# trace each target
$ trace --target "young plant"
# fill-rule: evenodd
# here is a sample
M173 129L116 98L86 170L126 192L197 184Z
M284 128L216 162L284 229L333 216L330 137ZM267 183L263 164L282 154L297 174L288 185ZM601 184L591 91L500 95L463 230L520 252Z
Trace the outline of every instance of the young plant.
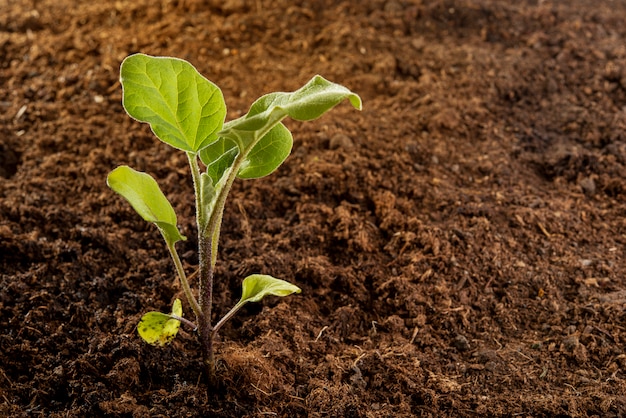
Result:
M360 97L342 86L316 76L301 88L291 93L277 92L265 95L254 102L246 115L225 123L226 107L221 90L203 76L188 62L174 58L136 54L128 57L122 62L120 78L123 92L123 107L132 118L149 124L154 134L163 142L186 153L194 185L198 242L198 261L197 297L193 291L174 244L186 238L178 230L176 213L156 182L150 175L125 166L118 167L108 175L107 184L127 200L143 219L155 224L165 240L186 298L195 316L195 322L184 319L180 300L175 300L170 314L150 311L143 316L138 326L139 335L148 343L164 345L175 337L181 322L197 330L207 373L212 380L215 375L214 340L221 327L247 302L257 302L267 295L284 296L301 292L297 285L266 275L254 274L243 279L241 298L228 313L214 324L212 320L213 285L220 230L226 199L235 179L251 179L266 176L278 168L290 154L293 143L291 133L280 121L286 117L301 121L314 120L346 99L357 109L361 109Z

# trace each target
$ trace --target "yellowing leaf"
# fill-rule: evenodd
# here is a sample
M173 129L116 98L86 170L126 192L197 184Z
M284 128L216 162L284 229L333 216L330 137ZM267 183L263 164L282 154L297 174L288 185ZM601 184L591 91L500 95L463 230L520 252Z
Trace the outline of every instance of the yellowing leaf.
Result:
M170 315L155 311L146 313L142 318L137 328L141 338L148 343L153 345L157 344L161 346L167 344L173 340L177 333L180 325L180 321L173 319L171 315L182 317L182 305L180 299L175 299L172 309L172 314Z

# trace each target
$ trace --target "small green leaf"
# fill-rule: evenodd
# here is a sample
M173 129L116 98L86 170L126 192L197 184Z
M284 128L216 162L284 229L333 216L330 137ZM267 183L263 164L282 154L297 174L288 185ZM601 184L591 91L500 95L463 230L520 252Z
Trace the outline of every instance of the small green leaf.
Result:
M283 297L295 293L300 293L302 289L286 281L278 279L268 275L255 274L247 277L243 280L242 287L242 295L238 305L248 302L259 302L264 296L271 295Z
M201 149L217 139L217 133L222 129L226 113L226 107L221 90L214 84L205 78L189 63L181 59L166 57L154 57L142 54L136 54L128 57L121 63L120 76L123 92L123 105L128 114L139 121L149 123L156 136L165 143L184 151L196 153Z
M345 87L327 80L317 75L301 88L291 93L279 92L271 93L261 97L253 104L247 114L235 120L226 123L219 135L229 137L240 144L245 152L284 118L288 116L296 120L305 121L316 119L346 99L356 108L360 110L362 106L360 97Z
M180 325L180 321L173 319L170 315L154 311L144 314L137 328L139 334L143 340L150 344L158 344L162 346L172 341L176 335ZM182 317L182 305L180 299L176 299L173 304L171 315Z
M282 164L291 152L293 141L291 133L280 121L253 147L247 155L237 177L246 179L259 178L270 174ZM207 172L216 184L227 169L231 167L239 151L234 141L221 136L217 141L202 150L199 155L201 159L207 166Z
M173 208L165 196L160 189L157 183L149 174L137 171L127 166L120 166L110 172L107 178L107 183L110 188L125 198L142 218L147 221L155 224L159 229L168 243L173 244L186 238L179 231L177 227L177 218Z
M201 186L200 190L201 196L201 202L212 202L216 194L216 191L214 186L213 181L210 176L206 173L201 173L200 178L200 182Z
M215 187L223 175L232 165L239 151L236 144L231 140L221 136L219 139L200 151L199 155L201 160L206 166L206 172L212 180Z
M207 173L201 173L200 178L200 191L201 197L200 202L202 202L199 208L199 210L203 212L203 219L209 219L212 211L213 211L216 197L217 197L217 191L212 179Z
M264 136L259 141L251 150L246 157L241 169L239 170L238 177L245 179L259 178L270 174L278 168L285 160L289 155L292 149L293 141L291 133L282 123L278 123Z

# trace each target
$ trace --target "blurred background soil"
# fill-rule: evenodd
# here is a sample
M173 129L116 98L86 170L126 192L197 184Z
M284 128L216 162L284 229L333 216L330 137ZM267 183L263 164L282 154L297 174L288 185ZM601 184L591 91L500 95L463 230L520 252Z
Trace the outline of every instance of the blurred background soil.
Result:
M626 170L626 5L625 1L367 0L330 1L208 0L0 0L0 416L13 417L297 417L624 417L626 409ZM346 103L312 124L287 121L295 140L293 155L272 177L237 183L227 208L218 263L217 316L226 312L239 298L240 280L250 273L266 273L298 283L303 294L249 306L223 330L218 346L222 385L208 391L194 334L185 331L169 346L160 349L144 344L135 333L138 320L148 310L166 311L181 291L174 283L174 271L157 230L140 219L125 202L104 185L107 172L124 163L154 175L177 210L186 242L178 245L189 273L196 267L192 188L184 155L157 141L146 126L132 120L122 111L118 64L128 55L136 52L185 58L224 90L230 119L242 115L255 98L270 91L292 91L318 73L361 94L365 107L359 114Z

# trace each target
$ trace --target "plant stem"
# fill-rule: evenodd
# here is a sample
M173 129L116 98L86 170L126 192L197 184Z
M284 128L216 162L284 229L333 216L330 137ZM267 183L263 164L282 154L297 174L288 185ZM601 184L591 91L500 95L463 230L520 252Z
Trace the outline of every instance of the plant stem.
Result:
M203 353L203 360L205 371L209 380L209 385L214 385L216 378L216 368L213 343L214 339L210 322L205 316L199 322L199 338Z
M193 180L196 200L196 213L198 240L198 255L199 297L200 313L197 318L199 338L203 353L203 361L210 384L214 384L216 379L215 360L214 355L212 326L211 322L212 306L213 274L215 263L211 262L212 256L213 239L207 232L208 226L206 217L205 206L211 203L204 201L202 192L201 175L196 154L191 153L187 153Z
M198 228L198 234L204 228L206 224L205 213L203 209L202 203L202 195L201 174L197 159L197 155L191 152L187 152L187 156L189 161L194 187L195 196L196 204L196 217Z
M207 240L206 232L207 226L206 214L204 205L209 204L209 202L204 202L202 193L201 176L196 154L191 153L187 153L194 185L196 205L196 214L198 241L198 250L199 302L202 314L205 318L204 322L199 320L199 330L201 334L211 327L213 265L206 260L210 257L211 251L212 243Z
M198 240L199 244L199 277L200 305L202 310L202 314L198 321L199 338L203 352L203 359L208 378L212 385L215 381L215 363L213 345L213 337L211 320L212 302L213 278L213 265L206 260L211 252L211 239L206 236L203 232L199 232Z
M217 251L219 244L219 236L227 197L239 170L244 161L245 152L240 152L235 159L227 174L226 180L221 184L215 185L216 198L207 219L204 205L211 204L203 201L201 175L196 154L187 153L190 164L196 196L196 215L198 230L199 284L199 303L201 314L197 316L199 337L203 352L203 358L204 364L210 384L214 384L216 380L216 368L214 350L214 340L218 329L240 309L243 304L238 304L230 311L213 327L211 323L214 271L217 259Z
M193 329L193 331L196 331L198 327L196 324L189 320L183 317L173 314L169 314L170 318L177 320L182 323L183 323Z
M180 259L174 245L166 240L167 246L172 258L176 268L183 290L188 301L198 320L202 313L200 306L197 301L192 292L183 267Z
M213 335L212 336L213 340L217 334L222 326L240 310L246 302L242 302L240 301L225 315L221 318L213 328L212 331Z
M214 269L217 259L217 252L219 244L219 240L221 225L227 197L237 176L239 170L244 161L242 156L243 152L240 152L235 159L232 166L228 170L226 181L221 186L217 188L217 196L214 207L209 216L207 227L207 236L211 238L211 265Z

